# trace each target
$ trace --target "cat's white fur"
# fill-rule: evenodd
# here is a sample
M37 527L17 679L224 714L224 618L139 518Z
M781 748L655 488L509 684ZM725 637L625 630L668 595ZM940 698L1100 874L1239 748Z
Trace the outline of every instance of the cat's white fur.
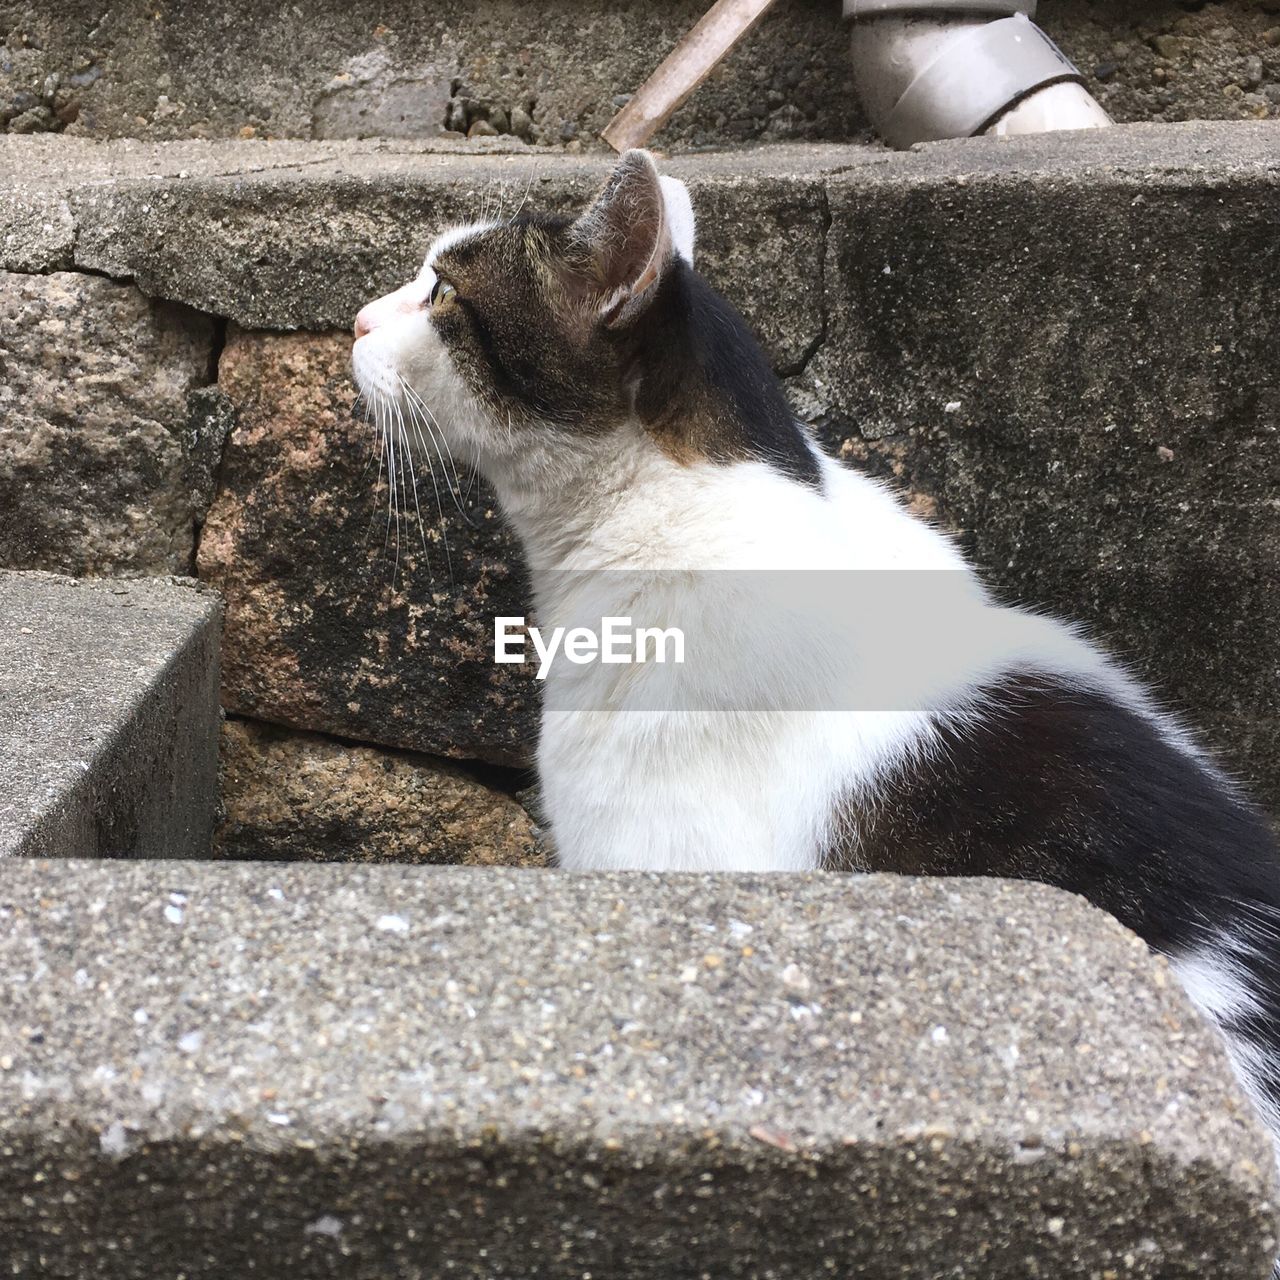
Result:
M1120 667L1064 623L995 603L946 535L914 516L882 485L821 455L821 491L797 483L760 462L680 464L661 451L638 425L621 436L579 437L568 450L559 432L523 425L518 432L485 411L453 369L421 305L435 279L432 263L444 246L484 228L467 226L436 241L416 281L373 305L371 331L355 344L354 368L365 395L403 401L401 378L430 406L452 449L484 473L523 543L543 626L614 614L659 627L700 615L736 673L756 672L775 698L779 682L789 682L785 710L704 710L714 702L718 667L707 662L683 673L690 709L652 709L662 669L556 663L545 682L538 770L557 858L568 869L803 871L819 866L835 822L875 803L877 784L913 753L927 751L939 725L980 721L986 711L979 691L1004 672L1040 672L1110 695L1149 719L1180 750L1199 755L1181 730ZM771 570L845 570L850 584L877 582L877 570L896 570L892 611L853 602L824 617L821 634L773 607ZM1249 1007L1243 971L1233 957L1240 940L1224 936L1176 963L1176 970L1201 1012L1221 1023ZM855 673L890 669L905 674L889 710L827 710ZM663 178L668 226L676 252L693 259L693 212L683 184ZM756 627L714 627L720 608L728 618L756 617ZM1238 1066L1259 1069L1249 1044L1231 1046ZM743 600L754 575L713 570L759 573L761 599ZM736 706L752 706L751 694L738 689Z
M696 232L695 217L689 192L684 183L669 175L661 175L660 182L668 228L674 251L692 266Z

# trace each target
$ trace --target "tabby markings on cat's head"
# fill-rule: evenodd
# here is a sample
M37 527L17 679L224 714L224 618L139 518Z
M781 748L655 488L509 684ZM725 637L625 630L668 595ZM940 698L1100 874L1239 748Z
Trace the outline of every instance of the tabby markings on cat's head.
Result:
M469 224L447 231L433 243L415 280L365 307L356 319L353 366L361 391L372 404L411 413L420 407L452 448L489 473L529 451L555 452L638 424L658 448L681 463L759 459L808 484L818 484L817 466L773 373L741 318L693 269L694 216L685 185L659 174L646 151L630 151L621 160L593 203L580 217L526 213L505 221Z

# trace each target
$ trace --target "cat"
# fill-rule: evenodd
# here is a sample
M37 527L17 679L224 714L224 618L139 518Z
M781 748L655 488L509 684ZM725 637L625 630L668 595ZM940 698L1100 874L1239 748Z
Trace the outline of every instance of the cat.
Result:
M1139 683L1068 624L996 602L946 534L911 514L885 486L827 456L805 432L742 318L693 268L695 222L688 191L641 151L629 151L580 217L530 214L453 228L433 243L417 279L359 312L352 358L357 384L370 403L406 415L419 403L449 448L485 476L524 547L540 622L554 624L615 612L649 624L692 619L721 649L675 685L666 671L558 664L546 677L537 763L543 804L559 864L567 868L735 871L847 869L1034 879L1086 896L1165 955L1195 1005L1223 1034L1232 1063L1274 1136L1280 1134L1280 857L1264 819ZM815 610L776 607L779 583L815 581L837 601Z

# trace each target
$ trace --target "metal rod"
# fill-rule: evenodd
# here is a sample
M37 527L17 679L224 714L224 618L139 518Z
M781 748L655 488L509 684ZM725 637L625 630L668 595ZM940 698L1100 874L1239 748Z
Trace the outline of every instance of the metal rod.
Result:
M619 152L644 145L707 77L728 52L757 22L775 0L718 0L676 46L603 131L602 138Z

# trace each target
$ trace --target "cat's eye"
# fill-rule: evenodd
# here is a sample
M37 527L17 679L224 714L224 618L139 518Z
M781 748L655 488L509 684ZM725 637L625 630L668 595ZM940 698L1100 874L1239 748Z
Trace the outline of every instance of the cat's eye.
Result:
M435 306L456 294L455 287L438 276L431 289L429 297L430 305Z

